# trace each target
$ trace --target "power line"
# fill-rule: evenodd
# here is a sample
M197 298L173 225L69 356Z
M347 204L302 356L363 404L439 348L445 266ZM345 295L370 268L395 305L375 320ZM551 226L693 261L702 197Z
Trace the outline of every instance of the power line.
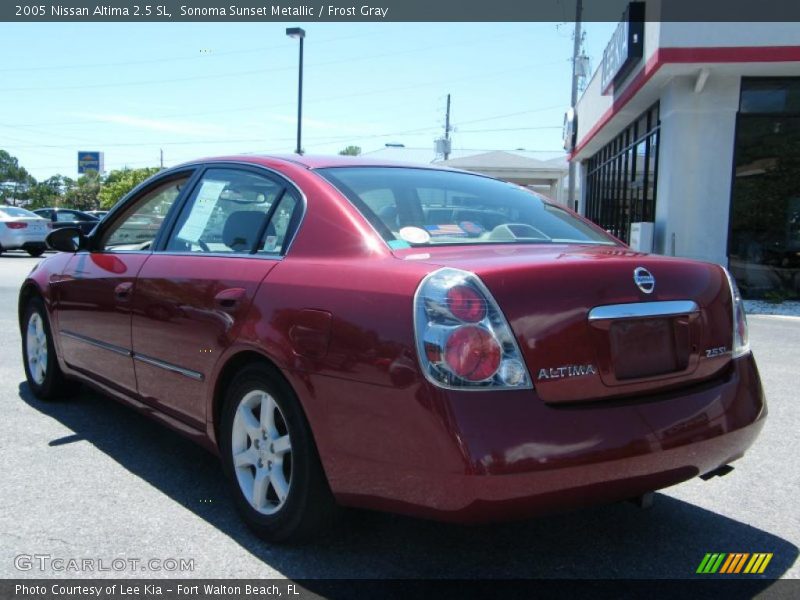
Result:
M166 79L132 81L121 83L78 84L65 86L58 86L6 88L0 89L0 93L28 91L52 91L98 89L102 89L126 87L133 87L143 85L157 85L201 80L220 79L288 70L293 70L293 67L281 67L277 68L265 68L234 72L229 72L212 75L201 75L186 77L174 77Z
M216 52L209 54L200 54L139 60L77 65L73 64L54 66L14 67L0 69L0 73L40 71L47 71L52 70L59 71L81 69L94 69L98 68L152 64L160 64L170 62L201 60L229 55L258 53L270 50L286 48L285 44L266 46L253 48ZM315 40L315 44L325 44L378 35L382 32L372 32L364 34L335 38Z
M533 65L523 65L501 71L495 71L489 76L481 76L474 73L467 76L448 80L431 80L409 85L334 96L318 97L304 100L306 104L326 102L391 92L403 91L445 83L451 84L480 78L481 81L489 81L504 77L509 74L530 70L559 63L562 61L550 61L550 62ZM178 116L183 117L213 114L220 114L294 106L294 102L285 102L271 105L260 104L236 107L229 107L208 111L186 112L173 112L148 116L149 119ZM15 129L32 125L36 126L83 125L90 123L105 123L109 121L102 119L86 119L80 121L15 124L17 125L0 124L0 126ZM544 111L561 107L555 106L528 110L501 116L462 122L462 124L470 124L492 119Z
M169 142L152 141L144 142L127 142L101 143L105 147L135 147L158 146L197 145L261 142L264 138L226 139L196 140ZM440 127L432 126L387 133L359 135L355 134L315 137L306 137L307 141L321 143L352 140L361 140L412 134L418 134L437 131ZM21 140L15 138L23 144L14 144L7 146L13 148L72 148L76 144L42 144L32 143L28 140ZM536 126L526 127L468 130L458 130L461 133L525 130L548 129L561 129L557 126ZM507 117L547 109L535 109L528 111L524 111L474 120L468 122L479 122ZM270 138L275 141L290 141L295 138Z
M490 117L466 121L462 121L461 124L470 124L515 116L534 113L563 108L561 105L552 106L527 110Z
M133 87L143 85L181 83L189 81L210 80L258 74L270 72L292 71L296 68L292 66L285 67L275 67L233 72L229 72L210 75L200 75L185 77L172 77L165 79L132 81L115 83L87 83L64 86L45 86L9 88L1 88L0 92L43 91L96 89L104 89L124 87ZM477 42L471 40L460 43L437 44L430 46L407 49L399 51L380 54L362 54L358 56L308 64L307 67L315 67L369 60L425 51L446 47L467 44L471 45L494 42L496 38L506 36L494 36Z
M555 129L560 130L563 128L560 126L535 126L531 127L522 127L506 128L484 129L477 129L467 130L459 129L458 132L459 134L468 133L491 132L519 131L528 130L532 130Z

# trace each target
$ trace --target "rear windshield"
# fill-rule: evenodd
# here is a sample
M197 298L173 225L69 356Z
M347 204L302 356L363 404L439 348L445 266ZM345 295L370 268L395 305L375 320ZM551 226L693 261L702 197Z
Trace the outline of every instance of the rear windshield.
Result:
M428 169L385 167L334 167L317 171L347 196L393 248L453 244L512 243L566 243L616 245L615 241L575 217L566 211L545 201L538 195L516 185L476 175Z
M0 216L3 216L11 218L23 217L24 218L42 218L34 213L25 209L18 208L14 207L0 207Z

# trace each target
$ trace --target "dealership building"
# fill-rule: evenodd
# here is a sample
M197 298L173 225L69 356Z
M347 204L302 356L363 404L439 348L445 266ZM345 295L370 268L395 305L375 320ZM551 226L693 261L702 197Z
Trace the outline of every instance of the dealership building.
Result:
M699 23L647 21L652 3L631 3L607 48L603 60L573 110L565 131L565 145L577 166L581 187L576 209L605 229L643 251L712 261L730 268L746 296L800 297L800 23Z

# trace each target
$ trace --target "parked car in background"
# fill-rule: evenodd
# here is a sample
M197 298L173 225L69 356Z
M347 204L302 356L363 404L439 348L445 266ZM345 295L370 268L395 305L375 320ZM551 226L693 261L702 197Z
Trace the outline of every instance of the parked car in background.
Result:
M238 511L258 534L270 540L302 539L326 523L338 504L465 522L513 519L597 503L636 498L695 477L724 476L757 438L767 412L757 367L750 351L743 302L729 273L720 265L635 252L587 220L527 189L480 175L432 167L379 163L361 158L292 156L286 158L249 156L202 160L162 171L125 196L88 236L70 227L52 232L47 241L61 253L43 260L22 284L18 310L27 385L39 399L54 399L66 393L68 382L85 382L203 444L220 456Z
M66 227L77 227L83 234L87 235L92 231L99 221L99 218L86 212L73 209L59 208L48 208L38 209L33 212L42 217L51 221L53 230Z
M85 211L87 215L88 214L94 216L99 219L102 219L110 211L104 210L91 210L89 211Z
M18 207L0 206L0 255L6 250L21 249L27 251L31 256L38 257L47 249L45 239L50 230L49 222L32 212Z

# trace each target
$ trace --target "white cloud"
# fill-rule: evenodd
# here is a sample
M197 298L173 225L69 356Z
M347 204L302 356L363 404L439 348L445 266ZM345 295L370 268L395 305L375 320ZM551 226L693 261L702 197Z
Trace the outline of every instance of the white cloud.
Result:
M310 118L304 115L302 124L304 129L326 131L340 131L348 133L363 133L367 131L364 124L357 124L341 122L334 122ZM288 115L272 113L267 113L266 117L273 121L292 125L296 125L297 119L296 114L292 115Z
M108 123L113 123L140 129L173 133L187 135L217 135L226 133L225 129L219 126L205 123L172 119L152 119L122 114L91 114L93 119Z

